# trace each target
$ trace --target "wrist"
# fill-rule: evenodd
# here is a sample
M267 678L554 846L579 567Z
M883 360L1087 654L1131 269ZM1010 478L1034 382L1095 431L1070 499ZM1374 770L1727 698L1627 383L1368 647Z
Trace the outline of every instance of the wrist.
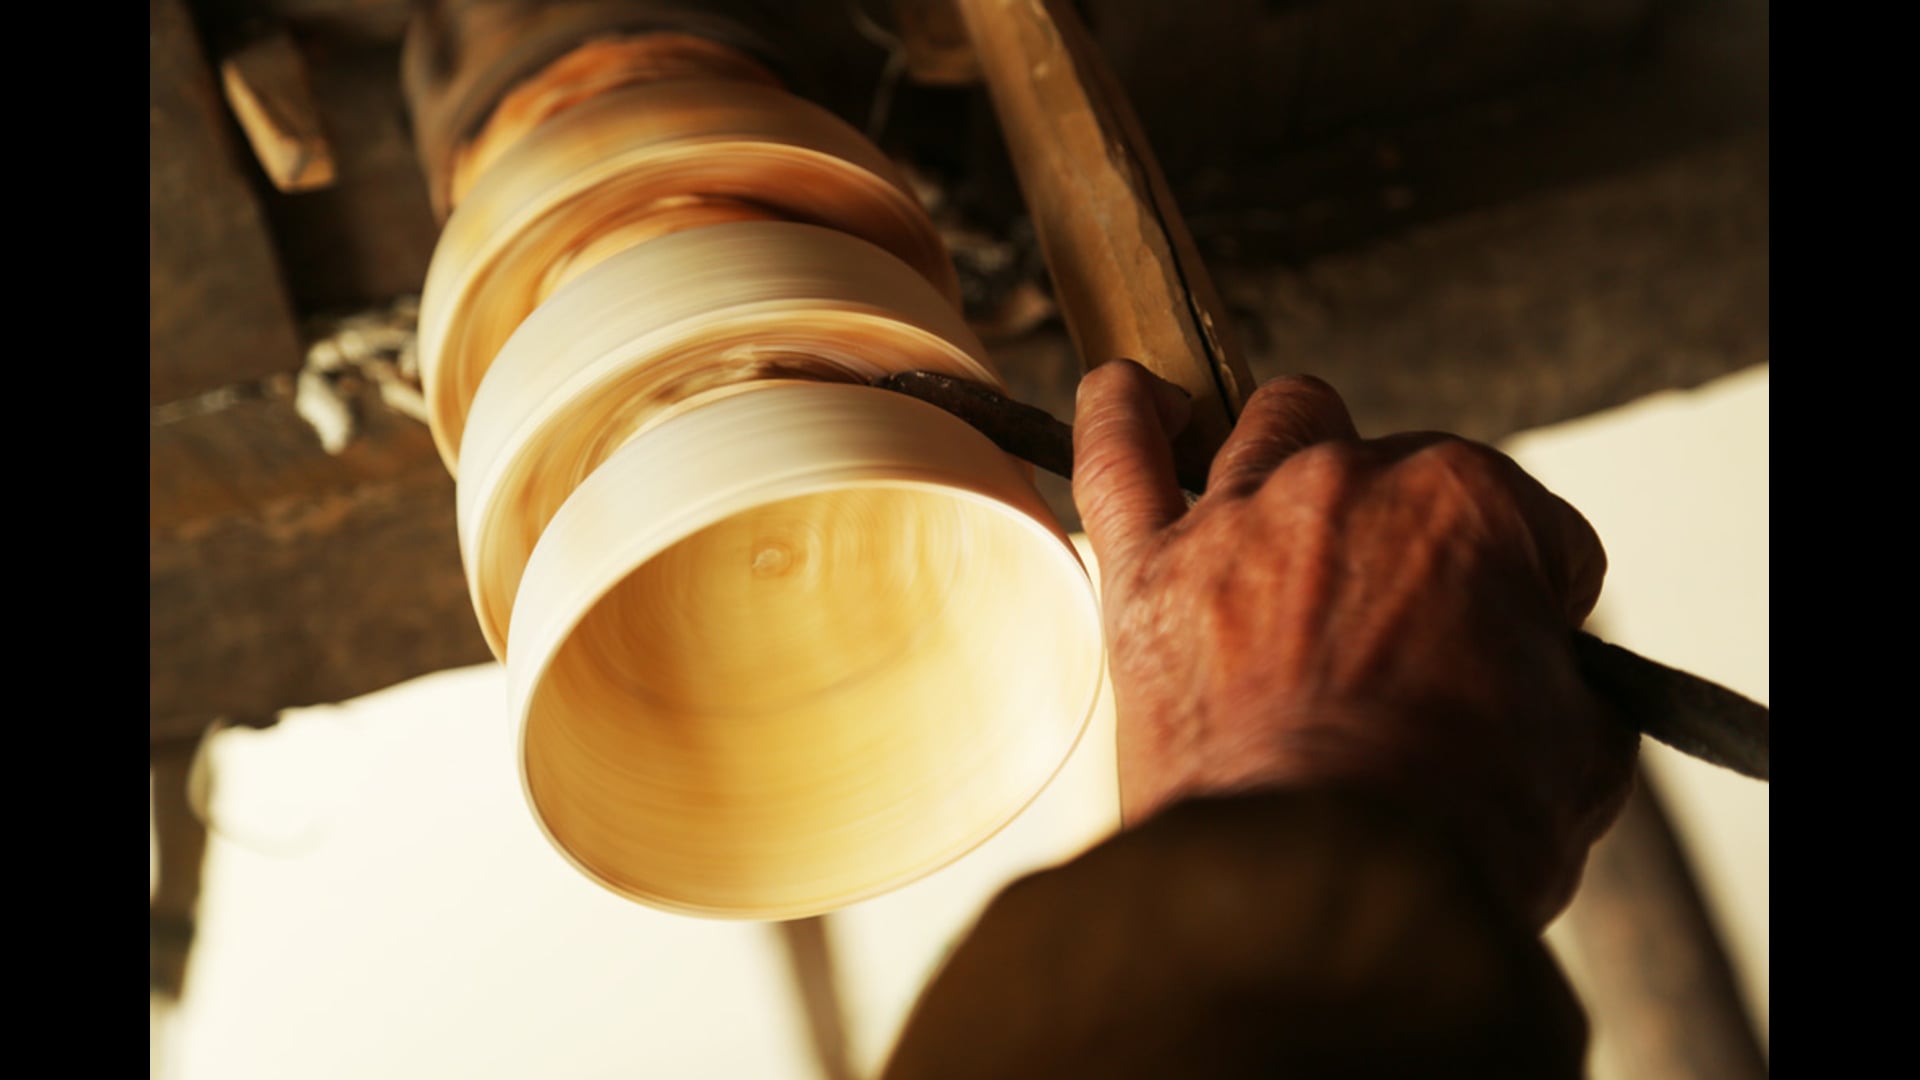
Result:
M1236 714L1230 724L1190 718L1173 729L1204 734L1177 742L1129 739L1124 724L1120 750L1123 815L1131 828L1177 802L1199 797L1261 792L1325 793L1371 799L1396 808L1447 842L1475 876L1534 929L1542 929L1570 898L1590 839L1574 838L1557 805L1568 797L1503 735L1511 728L1553 730L1549 722L1521 720L1513 712L1435 703L1412 704L1349 698L1298 703L1275 715Z

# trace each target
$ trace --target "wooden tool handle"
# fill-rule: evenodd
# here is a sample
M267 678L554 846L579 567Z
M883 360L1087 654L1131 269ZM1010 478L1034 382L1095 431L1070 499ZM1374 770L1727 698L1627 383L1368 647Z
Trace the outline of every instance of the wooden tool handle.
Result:
M1581 631L1574 632L1574 655L1588 684L1609 701L1643 733L1693 757L1755 779L1770 782L1770 709L1700 676L1666 666Z
M1071 4L1062 0L958 0L1052 278L1060 307L1086 369L1120 358L1134 359L1193 396L1192 420L1174 448L1186 471L1205 475L1206 465L1227 436L1254 381L1233 343L1214 289L1130 107Z

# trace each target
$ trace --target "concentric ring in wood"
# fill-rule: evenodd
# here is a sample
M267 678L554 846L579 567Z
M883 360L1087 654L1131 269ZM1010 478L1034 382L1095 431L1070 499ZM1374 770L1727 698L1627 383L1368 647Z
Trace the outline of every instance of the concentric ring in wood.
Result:
M525 789L536 820L565 858L615 892L660 908L714 917L786 919L828 911L899 886L952 862L1006 826L1044 787L1072 752L1098 695L1103 655L1094 590L1074 551L1020 470L978 432L931 405L869 387L781 383L703 403L634 437L588 477L549 524L526 570L506 663Z
M648 33L590 41L569 52L515 86L494 109L478 135L454 152L449 183L451 204L457 206L479 177L517 142L553 116L595 96L621 86L641 85L684 79L739 80L780 88L780 80L742 51L702 37L665 32Z
M677 81L610 91L565 110L534 130L488 170L449 221L436 249L422 298L419 345L423 381L435 440L450 469L455 467L468 404L499 348L554 284L553 271L607 235L663 211L683 215L688 198L746 207L739 216L768 216L815 223L865 239L899 256L951 300L958 300L957 276L936 230L883 153L833 114L780 90L742 82Z
M476 613L489 644L501 656L523 567L542 531L569 493L618 446L656 419L661 410L711 388L774 377L864 383L893 372L928 369L999 386L986 351L951 304L900 260L865 241L821 227L782 222L753 222L692 229L623 251L590 268L534 311L501 349L474 399L461 450L457 489L460 542ZM660 467L699 471L699 461L673 461Z

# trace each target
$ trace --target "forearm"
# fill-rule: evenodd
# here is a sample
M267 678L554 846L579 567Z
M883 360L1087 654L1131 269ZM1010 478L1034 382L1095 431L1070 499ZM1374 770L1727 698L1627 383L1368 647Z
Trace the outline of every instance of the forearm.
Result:
M1537 937L1501 903L1447 836L1407 811L1358 794L1297 790L1186 801L1061 867L1026 878L998 897L920 1001L887 1074L890 1078L1005 1076L1579 1076L1585 1045L1585 1021L1565 981Z

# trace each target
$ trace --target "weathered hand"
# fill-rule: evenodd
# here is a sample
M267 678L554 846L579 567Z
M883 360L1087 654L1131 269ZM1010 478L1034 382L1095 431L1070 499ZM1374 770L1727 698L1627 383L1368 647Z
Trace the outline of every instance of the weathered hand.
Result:
M1363 441L1336 391L1314 378L1281 378L1259 389L1212 466L1205 495L1189 509L1175 480L1169 440L1185 422L1185 396L1134 363L1122 361L1096 368L1079 387L1073 490L1100 566L1118 717L1121 806L1129 825L1184 796L1267 787L1359 787L1445 822L1515 910L1541 927L1572 898L1588 849L1617 815L1630 783L1638 736L1605 708L1577 674L1569 637L1596 603L1606 567L1602 546L1583 517L1494 449L1447 435L1419 432Z

